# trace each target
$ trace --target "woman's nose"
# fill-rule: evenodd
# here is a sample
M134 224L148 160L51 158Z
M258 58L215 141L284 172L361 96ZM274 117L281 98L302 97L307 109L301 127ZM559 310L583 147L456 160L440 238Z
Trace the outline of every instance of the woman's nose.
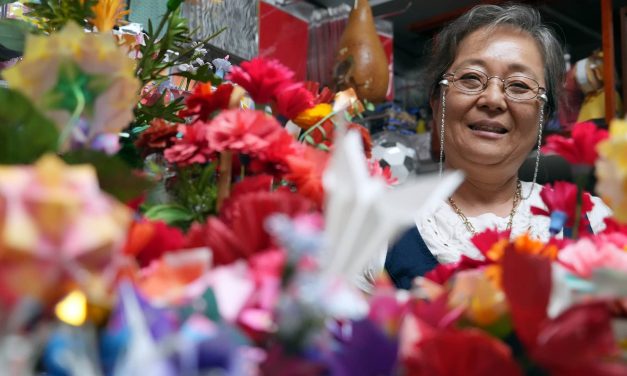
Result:
M481 93L478 102L480 106L496 111L498 110L503 111L507 108L507 103L504 90L503 82L498 79L491 80L493 79L488 80L487 86L485 90Z

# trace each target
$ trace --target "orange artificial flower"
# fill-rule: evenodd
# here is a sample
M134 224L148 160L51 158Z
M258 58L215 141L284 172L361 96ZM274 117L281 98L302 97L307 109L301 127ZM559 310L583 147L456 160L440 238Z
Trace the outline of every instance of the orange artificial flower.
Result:
M90 20L99 32L109 32L122 20L125 15L129 14L129 10L125 10L126 2L121 0L99 0L97 4L92 7L95 17Z

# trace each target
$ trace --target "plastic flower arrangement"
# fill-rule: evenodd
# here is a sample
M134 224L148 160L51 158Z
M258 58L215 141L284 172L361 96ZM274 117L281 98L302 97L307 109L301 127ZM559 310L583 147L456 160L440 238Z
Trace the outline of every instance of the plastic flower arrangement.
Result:
M543 207L535 208L537 215L560 218L546 244L524 234L512 239L509 232L485 231L472 240L483 257L441 266L416 281L411 291L397 291L383 275L368 296L354 287L350 280L394 233L413 222L413 215L426 203L448 197L462 179L457 173L442 178L426 176L392 190L390 173L369 157L370 133L356 122L364 108L352 92L338 92L294 80L294 74L278 61L256 58L239 66L199 64L193 71L185 68L206 52L194 42L178 10L182 0L168 0L166 15L142 37L111 31L126 11L119 1L65 0L59 9L47 1L32 6L31 18L44 35L29 38L22 63L6 73L12 89L0 89L0 341L0 368L17 374L44 373L54 375L175 375L220 373L238 375L304 374L308 375L625 374L626 342L627 226L609 218L603 234L589 234L585 214L593 204L576 186L558 183L542 191ZM600 190L620 215L623 189L619 166L625 154L621 141L625 124L615 122L599 149ZM554 151L572 154L590 166L597 157L592 145L606 136L587 126L573 132L574 141L553 139ZM116 147L102 148L102 136L108 137ZM44 59L34 67L33 55Z

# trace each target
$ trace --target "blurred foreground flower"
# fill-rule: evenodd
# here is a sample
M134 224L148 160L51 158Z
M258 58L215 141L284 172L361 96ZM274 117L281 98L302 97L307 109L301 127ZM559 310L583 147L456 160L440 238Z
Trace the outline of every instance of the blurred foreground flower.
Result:
M542 149L542 152L551 152L561 156L573 165L582 165L593 166L598 156L597 151L597 144L608 137L608 132L603 129L598 129L594 123L590 122L582 122L574 125L571 136L569 138L557 135L548 136L546 144Z
M612 208L615 218L622 222L627 222L627 200L626 196L627 190L627 121L615 120L610 124L610 138L599 144L598 148L600 157L596 164L596 172L598 180L596 188L599 194L609 205Z
M47 290L60 287L55 285L65 274L75 274L81 268L100 272L113 258L113 253L120 249L131 217L128 208L101 193L94 168L88 165L68 166L53 155L43 156L34 166L0 166L0 286L18 295L23 294L39 297Z
M91 147L99 136L115 135L129 124L133 117L132 110L136 103L139 82L134 75L134 64L117 45L111 34L86 33L76 24L70 23L59 32L46 36L28 35L23 60L2 74L10 87L24 94L49 117L54 121L62 133L59 143L62 150L74 145Z

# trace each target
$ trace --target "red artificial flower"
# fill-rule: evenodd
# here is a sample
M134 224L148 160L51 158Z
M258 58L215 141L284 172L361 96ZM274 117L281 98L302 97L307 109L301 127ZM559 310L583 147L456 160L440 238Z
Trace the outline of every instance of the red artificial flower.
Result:
M268 60L263 58L257 57L238 66L233 66L227 76L227 80L242 86L250 95L255 103L259 104L270 103L275 99L283 88L293 83L294 72L276 60L272 59Z
M331 103L335 97L335 93L325 86L321 91L320 88L320 83L313 81L304 81L305 88L311 92L314 97L314 105L322 103Z
M443 285L453 276L458 272L478 268L490 264L489 260L478 260L462 255L461 259L457 262L451 263L438 264L438 266L424 275L424 277L438 284Z
M165 222L159 221L140 220L133 223L130 228L124 249L124 253L135 257L141 267L148 266L152 261L161 257L164 253L181 249L185 241L183 233L177 228L168 226Z
M364 152L366 156L366 158L370 159L372 155L371 156L372 146L372 141L371 137L370 132L367 128L359 124L351 123L347 126L349 130L355 130L359 131L362 139L362 143Z
M186 100L186 108L179 112L180 117L195 116L197 120L208 121L216 110L228 109L232 93L234 88L233 85L227 83L219 85L214 92L210 83L201 83L195 87L193 92Z
M510 238L511 230L500 231L496 229L491 229L489 228L484 231L475 235L471 239L471 241L489 262L496 262L500 260L506 247L510 244Z
M618 350L612 333L610 308L606 302L593 302L573 307L552 320L547 317L547 309L552 287L550 259L509 250L504 254L503 267L503 289L507 298L516 334L521 341L530 357L549 373L559 375L621 375L627 373L627 365L616 363Z
M297 116L301 112L314 106L314 98L311 92L300 84L293 84L277 93L276 98L276 109L278 113L288 119L291 119Z
M312 200L318 208L322 208L324 200L324 191L322 183L322 175L327 165L329 158L329 153L312 147L307 146L301 156L294 155L287 157L287 163L289 171L285 176L285 179L295 184L300 194Z
M404 362L407 376L437 375L442 376L464 375L468 376L491 375L523 375L513 357L510 348L504 343L477 329L451 330L441 330L417 342L413 353Z
M158 118L152 120L149 127L141 133L137 140L134 143L137 148L141 150L142 155L146 156L147 155L154 152L159 152L173 145L174 143L174 138L178 132L177 126Z
M248 110L227 110L222 112L209 123L207 127L207 139L212 149L219 152L227 150L234 151L253 156L263 153L279 135L278 134L286 132L274 118L260 111Z
M283 191L273 192L254 192L238 196L237 200L229 205L230 213L222 218L210 217L204 225L194 224L189 232L186 248L207 246L213 251L213 262L216 266L230 263L240 258L247 259L253 255L266 250L275 248L273 241L264 228L265 220L273 214L280 213L293 217L299 214L308 212L312 210L312 203L299 195Z
M202 122L196 122L190 125L180 125L177 130L184 136L180 139L177 138L174 145L165 150L164 155L168 162L182 166L198 163L202 164L206 163L212 159L214 155L213 150L209 148L209 144L207 140L207 124Z
M542 149L543 152L552 152L561 156L571 163L583 165L594 166L598 155L596 148L599 142L608 138L608 131L603 129L598 129L594 123L590 122L582 122L574 125L572 130L571 137L565 137L557 135L552 135L547 138L546 144Z
M553 212L560 211L568 216L564 227L573 228L574 224L577 200L577 187L575 184L561 181L557 181L553 186L546 184L541 190L540 195L547 209L540 208L533 206L531 208L531 213L535 215L542 215L550 217ZM589 220L585 214L592 210L594 204L589 193L584 192L582 198L582 214L579 229L579 233L584 233L587 229L589 225Z

